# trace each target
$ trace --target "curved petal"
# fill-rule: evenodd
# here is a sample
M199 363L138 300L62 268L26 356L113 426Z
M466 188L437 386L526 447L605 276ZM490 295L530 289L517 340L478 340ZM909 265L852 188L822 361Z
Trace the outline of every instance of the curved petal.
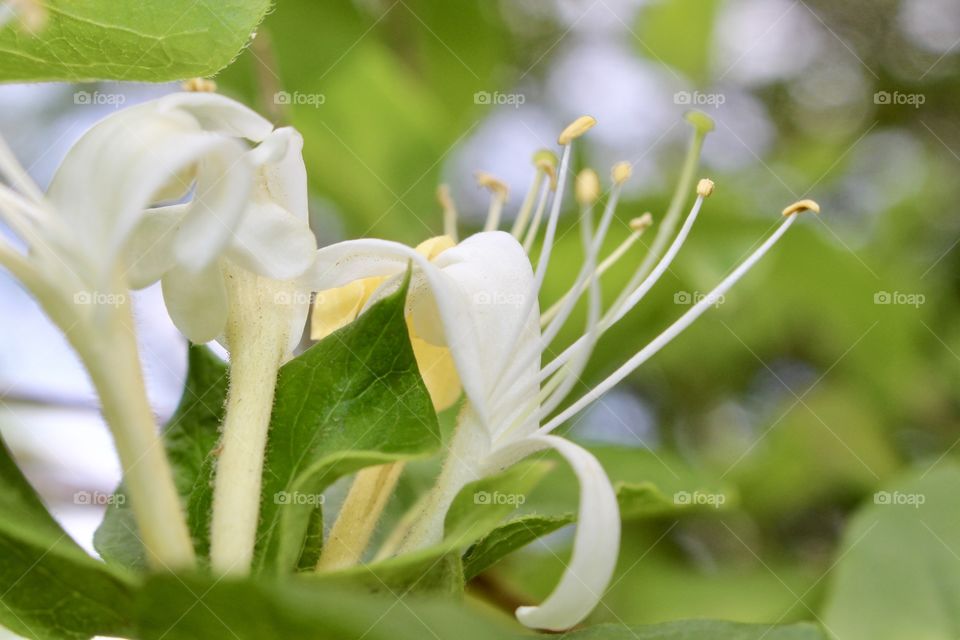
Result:
M472 309L463 298L460 291L451 279L416 250L399 243L375 239L362 239L338 243L319 250L314 264L304 279L312 290L333 289L356 280L377 276L389 276L402 273L411 262L422 272L426 284L436 302L436 312L440 318L445 334L445 342L449 345L466 394L473 401L476 412L484 421L487 416L487 400L484 394L484 374L480 371L478 353L483 346L476 334L476 327L471 316Z
M167 308L174 323L183 334L194 343L202 344L214 339L223 331L227 319L228 305L226 290L220 268L216 262L200 271L196 272L176 267L167 272L162 279L162 291Z
M487 466L502 468L539 450L552 447L565 458L577 476L580 484L580 498L577 529L572 555L560 582L541 605L519 607L516 612L517 619L527 627L557 631L568 629L583 620L598 604L613 575L618 555L621 529L617 498L609 480L597 459L585 449L561 437L549 435L529 437L494 452Z
M184 215L187 209L187 205L173 205L146 211L140 223L134 231L125 248L126 279L132 289L140 289L157 281L170 269L174 266L173 247Z
M273 125L267 120L248 107L221 94L202 92L177 92L148 103L159 112L181 110L193 116L203 130L209 131L235 137L245 138L253 142L259 142L267 137L273 129Z
M384 278L374 277L361 279L338 288L318 292L314 303L313 314L311 320L311 339L320 340L355 320L372 294Z
M52 205L65 220L69 237L62 239L63 244L82 246L92 269L101 271L100 276L111 268L147 208L174 181L191 179L195 165L204 178L198 199L204 207L215 211L220 218L232 219L243 209L253 168L240 161L247 148L237 140L205 133L195 118L183 111L158 111L155 103L147 103L117 113L96 124L70 150L54 176L47 195ZM195 265L200 266L210 261L205 254Z
M244 268L257 274L277 280L293 280L303 274L313 262L316 252L315 237L305 218L298 218L276 203L264 201L249 203L230 244L229 258Z
M408 320L408 327L411 343L421 376L431 398L435 411L442 411L454 405L460 397L462 386L451 352L447 347L434 345L417 336Z

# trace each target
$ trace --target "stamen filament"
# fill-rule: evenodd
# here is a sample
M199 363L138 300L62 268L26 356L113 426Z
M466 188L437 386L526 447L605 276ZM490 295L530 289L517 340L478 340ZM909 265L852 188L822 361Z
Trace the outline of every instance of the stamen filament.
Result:
M624 301L617 307L612 307L599 322L599 331L601 335L635 306L656 283L667 269L684 243L699 213L704 199L702 195L698 196L680 231L667 251L647 277L640 285L626 296ZM541 380L545 379L556 371L581 349L585 348L586 341L584 336L577 340L546 366L541 373Z
M620 295L613 303L605 316L613 314L624 302L630 291L637 287L647 276L662 254L675 230L683 210L683 205L692 188L698 170L700 154L705 137L713 127L712 120L701 112L692 111L685 116L690 123L694 125L694 131L675 191L648 252L645 258L637 268Z
M532 249L533 244L539 232L539 230L546 207L548 196L551 189L551 185L549 181L544 181L541 187L536 210L531 224L523 243L523 248L528 255Z
M705 312L715 305L715 301L728 292L730 288L752 268L786 232L794 222L797 216L791 215L780 226L758 249L746 259L718 285L658 336L614 372L590 391L546 423L538 430L538 434L549 433L604 394L668 344Z
M436 192L437 199L442 208L443 214L443 222L444 234L452 238L454 242L458 242L457 227L457 220L458 216L455 204L450 194L449 186L445 184L440 184Z
M541 184L545 177L544 171L537 169L530 187L525 197L517 216L511 229L511 234L519 240L523 234L529 221Z
M27 197L37 203L43 202L44 198L42 190L36 184L20 164L11 150L2 137L0 137L0 173L6 176L8 180L14 188Z
M504 205L508 196L508 189L507 185L490 174L483 172L478 172L476 175L479 186L486 188L491 191L491 198L486 221L483 231L487 232L497 230L499 227L500 219Z

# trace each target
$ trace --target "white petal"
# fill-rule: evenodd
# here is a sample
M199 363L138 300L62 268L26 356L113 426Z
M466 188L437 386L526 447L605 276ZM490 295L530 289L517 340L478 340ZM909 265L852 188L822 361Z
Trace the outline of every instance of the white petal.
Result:
M292 280L302 275L313 263L316 253L316 243L315 238L306 220L298 219L277 204L265 202L261 203L250 203L231 243L229 258L243 267L260 275L279 280Z
M235 219L244 204L252 172L251 166L239 161L246 150L244 145L233 139L204 133L195 118L182 111L158 112L152 102L117 113L98 123L72 147L53 178L47 195L52 205L67 222L69 236L60 240L63 244L82 247L91 266L102 271L109 270L156 194L173 180L182 179L188 169L199 162L205 177L200 198L206 208L218 208L214 215L225 220ZM214 167L220 172L229 170L227 176L212 188L211 171ZM207 255L194 263L201 266L210 260Z
M621 528L617 499L609 480L596 458L585 449L561 437L549 436L532 436L495 452L488 465L506 466L534 452L548 447L557 450L568 462L577 476L580 484L580 499L577 528L572 556L560 581L551 594L538 606L519 607L516 612L518 620L527 627L557 631L568 629L583 620L598 604L613 575L619 550Z
M267 120L248 107L221 94L200 92L179 92L165 96L147 104L159 111L183 110L193 116L204 130L247 139L258 143L267 137L273 129L273 125Z
M127 244L125 251L126 278L132 289L140 289L160 280L164 273L174 266L173 247L176 240L182 219L187 209L187 205L173 205L149 210L144 215Z
M215 263L197 273L178 267L167 272L162 281L163 296L169 313L174 323L183 334L194 343L202 344L214 339L224 330L228 312L226 291L219 265Z
M424 276L424 282L436 301L436 312L441 319L446 343L450 345L464 389L482 420L487 417L487 401L484 395L484 374L480 369L478 351L483 347L476 333L476 326L471 316L473 309L465 301L453 280L414 249L403 244L375 239L361 239L334 244L319 250L314 264L305 279L312 291L319 291L337 288L359 279L375 276L389 276L403 273L411 262Z
M260 167L260 178L257 182L256 198L273 202L284 208L292 215L305 222L308 218L308 195L306 170L302 156L303 138L293 127L284 127L273 132L251 153L252 161Z

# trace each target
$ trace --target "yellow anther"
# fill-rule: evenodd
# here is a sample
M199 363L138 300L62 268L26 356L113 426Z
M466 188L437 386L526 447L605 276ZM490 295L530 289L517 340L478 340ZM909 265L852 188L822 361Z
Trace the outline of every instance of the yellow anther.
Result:
M782 215L786 217L803 212L808 210L818 214L820 213L820 207L818 203L809 199L805 199L796 202L790 205L783 210Z
M697 185L696 191L699 196L704 198L708 197L713 193L714 189L714 183L711 179L704 178L699 181Z
M455 206L451 196L449 186L446 184L441 184L437 186L436 197L443 210L455 209Z
M628 162L622 161L624 162L619 162L614 165L612 171L612 178L614 183L618 185L622 184L628 180L629 180L632 175L632 165Z
M196 77L187 80L182 83L181 87L184 91L193 92L211 93L216 91L217 87L216 83L212 80L205 78Z
M571 143L573 139L578 138L591 128L597 123L596 119L591 116L584 115L578 118L571 123L563 130L558 139L559 145L567 145Z
M688 122L692 124L699 133L704 134L714 130L715 126L713 119L707 114L697 110L690 110L684 113L684 117Z
M591 205L599 199L601 192L601 187L599 178L597 174L594 170L588 168L583 170L577 175L575 185L575 195L578 202L582 205Z
M647 212L639 217L630 220L629 226L633 232L642 232L653 224L653 217L651 213Z
M496 195L504 199L506 199L509 190L506 184L487 172L477 171L475 174L476 180L478 185L487 189Z

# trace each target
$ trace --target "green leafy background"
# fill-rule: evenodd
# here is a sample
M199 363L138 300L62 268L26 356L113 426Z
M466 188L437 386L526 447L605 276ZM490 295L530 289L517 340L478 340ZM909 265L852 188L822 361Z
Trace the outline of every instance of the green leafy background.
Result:
M574 5L573 13L512 9L494 2L282 0L264 17L265 3L105 3L92 1L51 4L49 28L34 38L11 24L0 31L0 78L7 81L170 80L215 73L220 89L304 133L315 226L324 241L370 234L415 243L441 230L434 186L453 174L452 159L497 110L473 101L476 91L525 91L539 98L551 66L583 32L572 25L590 9L613 23L633 58L702 91L745 91L765 113L773 140L740 164L711 163L707 170L719 187L680 258L642 307L604 337L583 379L586 386L599 380L683 311L674 292L706 291L769 230L780 207L804 194L822 201L824 215L804 221L722 304L623 384L620 399L573 422L570 434L594 449L617 486L625 522L618 573L602 604L575 638L955 638L960 608L960 516L956 513L960 338L956 201L960 130L956 117L960 70L955 48L942 55L907 37L907 2L777 2L772 18L805 19L815 37L791 43L798 57L818 46L822 57L802 73L783 73L756 84L740 80L716 59L717 42L732 28L723 11L747 2L660 0L632 13L608 3ZM361 572L273 587L152 579L140 593L145 637L159 637L192 604L191 593L213 589L166 638L224 635L220 618L249 637L292 637L306 628L349 637L358 621L388 609L393 630L423 637L417 619L484 637L523 633L510 622L511 607L544 597L556 582L569 551L575 480L563 464L546 456L549 468L517 513L476 513L459 522L471 533L405 562L375 564ZM167 435L201 552L206 482L219 402L193 403L223 381L214 361L194 351L190 384ZM139 552L122 509L114 510L98 534L98 548L113 568L100 572L86 595L123 601ZM660 216L679 170L683 142L678 130L650 149L664 175L623 200L609 246L626 236L626 220L648 210ZM572 216L567 215L544 291L548 302L563 293L579 266L580 252ZM435 458L411 462L386 519L395 522L437 471ZM477 627L449 597L408 608L380 604L408 591L459 591L460 575L468 578L464 600ZM57 532L38 515L35 533L23 534L30 518L0 527L0 538L43 545ZM366 587L355 601L329 612L305 606L348 583ZM551 94L529 118L560 125L570 112ZM73 627L78 638L95 622L98 632L122 633L133 618L111 615ZM872 98L879 91L923 94L923 106L882 105ZM32 607L29 581L1 599L16 616ZM77 577L92 569L73 546L42 561L74 563ZM613 268L602 284L606 301L616 296L631 267ZM677 505L679 493L725 496L721 507ZM438 444L433 428L401 455L422 459ZM759 29L742 33L747 61L763 55ZM707 110L719 123L715 141L735 123L730 105ZM322 96L322 104L277 105L274 95ZM884 293L924 296L921 304L882 304ZM567 97L583 105L587 81L565 87ZM749 144L727 135L715 159ZM922 505L883 503L884 496L924 496ZM1 620L22 635L44 621ZM588 139L577 165L603 157ZM842 84L856 87L854 99L833 100ZM559 340L577 337L580 309ZM784 627L669 621L713 619ZM3 556L4 576L13 575L15 554ZM371 454L364 464L399 454L392 449ZM840 73L831 86L814 68ZM440 415L440 432L448 431L453 415ZM301 513L295 539L309 526ZM105 83L84 89L125 90ZM544 533L548 537L505 556ZM335 509L338 486L327 492Z

